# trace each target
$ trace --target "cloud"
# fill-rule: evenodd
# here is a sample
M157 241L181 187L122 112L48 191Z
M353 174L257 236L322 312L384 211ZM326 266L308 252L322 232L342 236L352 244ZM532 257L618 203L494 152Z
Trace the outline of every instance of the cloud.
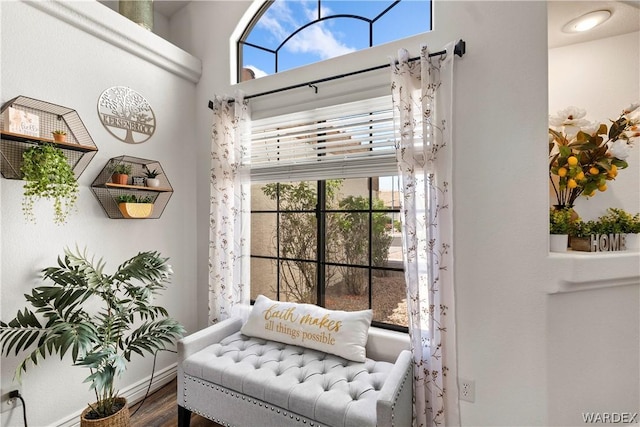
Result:
M331 58L355 51L355 49L346 45L335 38L334 34L322 25L317 24L307 28L292 38L285 47L293 53L307 53L316 55L321 59L327 59Z
M265 29L281 42L283 40L300 25L295 21L293 12L289 7L287 1L277 1L272 4L258 21L257 26Z
M306 28L289 40L283 47L290 52L314 55L323 60L355 51L356 49L347 45L339 40L339 34L331 31L325 20ZM279 44L296 30L317 17L317 7L308 7L306 2L294 3L302 7L301 11L294 11L290 6L291 2L285 1L276 1L269 8L259 21L258 26L266 30L277 39ZM322 16L330 15L332 11L328 8L322 7ZM316 4L314 1L308 4Z

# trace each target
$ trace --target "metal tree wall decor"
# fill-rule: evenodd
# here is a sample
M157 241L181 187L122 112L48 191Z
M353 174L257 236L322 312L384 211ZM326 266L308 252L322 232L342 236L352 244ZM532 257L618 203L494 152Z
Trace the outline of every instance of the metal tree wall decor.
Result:
M100 120L106 129L116 138L126 143L137 144L147 141L154 133L156 126L155 114L146 99L141 95L135 91L127 87L119 86L114 86L104 91L101 95L98 102L98 113Z

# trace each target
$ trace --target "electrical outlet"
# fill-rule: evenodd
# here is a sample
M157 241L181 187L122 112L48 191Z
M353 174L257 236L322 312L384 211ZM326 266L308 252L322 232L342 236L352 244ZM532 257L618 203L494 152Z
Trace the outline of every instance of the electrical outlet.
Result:
M10 393L14 391L21 391L16 388L11 388L13 389L2 390L0 402L0 414L5 412L10 411L20 406L22 404L18 398L11 398Z
M459 396L460 400L466 401L471 403L475 402L475 381L459 378Z

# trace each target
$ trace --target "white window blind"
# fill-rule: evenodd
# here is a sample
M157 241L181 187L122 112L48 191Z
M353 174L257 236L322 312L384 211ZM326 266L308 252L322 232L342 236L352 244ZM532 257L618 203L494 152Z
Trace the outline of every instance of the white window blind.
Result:
M269 182L299 180L310 180L393 175L397 173L395 161L395 145L391 96L381 97L255 120L251 124L250 141L251 148L243 160L243 166L250 168L253 182Z

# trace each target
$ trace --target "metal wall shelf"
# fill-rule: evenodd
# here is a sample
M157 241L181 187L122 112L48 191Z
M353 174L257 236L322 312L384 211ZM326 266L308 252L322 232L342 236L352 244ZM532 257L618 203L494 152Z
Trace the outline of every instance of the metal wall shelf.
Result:
M154 206L151 214L146 219L159 219L173 193L173 189L159 161L129 156L120 156L110 159L93 182L91 188L94 194L109 218L116 219L126 219L118 207L118 198L123 195L134 195L138 197L150 197L153 201ZM145 166L150 170L157 170L162 174L157 177L160 181L159 187L150 187L143 185L133 185L133 177L145 177ZM131 165L132 171L126 184L117 184L112 181L112 169L119 164Z
M22 179L21 169L23 160L23 153L29 146L44 144L50 144L62 150L77 179L81 175L97 152L98 149L79 116L75 110L47 102L23 96L19 96L7 102L3 105L0 116L0 171L3 177L10 179ZM39 136L24 135L9 131L9 124L5 123L6 119L5 111L10 107L39 117ZM67 142L56 142L50 138L54 130L64 130L67 134Z

